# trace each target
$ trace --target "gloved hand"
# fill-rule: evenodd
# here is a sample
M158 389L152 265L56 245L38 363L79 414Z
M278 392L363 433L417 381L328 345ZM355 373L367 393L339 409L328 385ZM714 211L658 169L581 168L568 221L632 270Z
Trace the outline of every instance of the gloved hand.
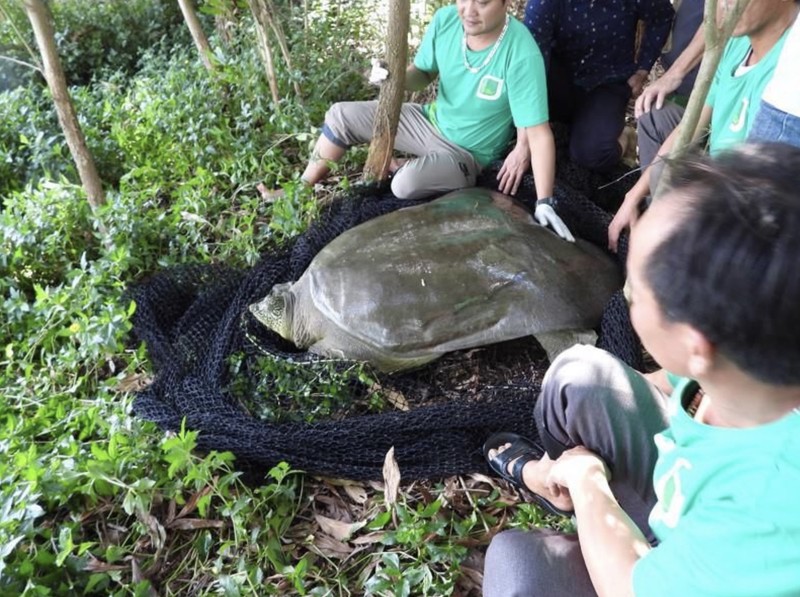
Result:
M546 227L551 227L556 234L569 242L574 242L575 239L561 218L556 213L552 206L553 201L552 197L546 197L538 200L535 208L534 217L539 224Z
M384 81L388 79L389 73L387 66L388 66L385 62L378 59L372 59L372 66L368 76L369 83L376 86L380 86Z

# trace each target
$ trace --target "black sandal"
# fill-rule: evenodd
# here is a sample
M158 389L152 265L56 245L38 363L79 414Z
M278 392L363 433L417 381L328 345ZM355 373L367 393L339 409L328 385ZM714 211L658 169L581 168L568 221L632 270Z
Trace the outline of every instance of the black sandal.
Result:
M491 470L503 479L507 481L519 491L528 495L537 504L549 513L557 516L572 517L575 512L562 510L540 495L535 493L526 487L522 479L522 470L527 462L541 459L545 453L544 447L518 434L501 432L494 434L487 439L483 447L483 453ZM511 444L508 448L490 458L489 451L495 450L506 444ZM516 459L509 474L508 470L508 464Z

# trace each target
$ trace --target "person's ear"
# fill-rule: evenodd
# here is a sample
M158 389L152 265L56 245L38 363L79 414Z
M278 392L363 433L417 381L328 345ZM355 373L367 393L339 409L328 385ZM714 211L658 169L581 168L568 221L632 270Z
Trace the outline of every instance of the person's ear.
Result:
M707 338L703 333L691 327L685 331L684 340L688 357L687 368L691 377L695 379L699 377L703 377L711 370L714 365L716 354L716 348Z

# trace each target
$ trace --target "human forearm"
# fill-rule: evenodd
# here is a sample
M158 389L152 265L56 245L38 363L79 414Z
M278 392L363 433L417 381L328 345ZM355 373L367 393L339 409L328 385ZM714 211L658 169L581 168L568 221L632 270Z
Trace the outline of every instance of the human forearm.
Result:
M405 90L411 92L420 91L429 85L435 77L426 71L422 71L412 64L407 69L405 75Z
M531 165L533 173L536 192L538 198L552 197L554 190L555 168L555 143L549 123L545 123L532 127L528 127L525 131L531 156Z
M705 38L702 25L701 24L691 41L666 72L664 76L679 77L681 81L693 68L699 64L702 58L705 46Z
M599 469L588 473L570 485L569 489L575 510L579 539L583 556L595 589L600 597L609 596L618 597L633 595L633 569L635 564L651 547L641 532L614 498L604 472Z

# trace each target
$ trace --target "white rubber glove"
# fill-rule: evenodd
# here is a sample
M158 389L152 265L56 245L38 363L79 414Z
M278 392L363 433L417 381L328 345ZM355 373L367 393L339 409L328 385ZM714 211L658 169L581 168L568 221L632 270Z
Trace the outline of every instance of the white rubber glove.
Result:
M372 67L368 77L369 84L379 86L388 78L389 74L386 63L378 59L372 59Z
M561 218L556 213L552 206L552 198L547 197L537 201L534 217L539 224L545 227L551 227L554 232L563 239L569 242L574 242L575 239Z

